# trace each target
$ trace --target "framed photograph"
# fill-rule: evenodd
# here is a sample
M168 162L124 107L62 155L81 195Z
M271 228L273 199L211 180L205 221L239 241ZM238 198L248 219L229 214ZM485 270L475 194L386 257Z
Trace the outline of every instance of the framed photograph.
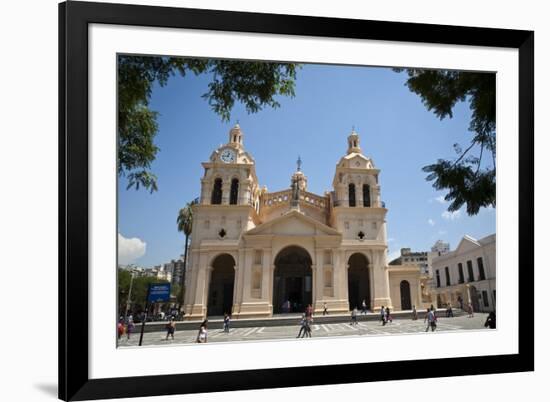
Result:
M528 31L69 1L59 5L59 217L59 397L64 400L114 398L527 371L534 370L534 324L531 314L534 303L534 160L534 32Z

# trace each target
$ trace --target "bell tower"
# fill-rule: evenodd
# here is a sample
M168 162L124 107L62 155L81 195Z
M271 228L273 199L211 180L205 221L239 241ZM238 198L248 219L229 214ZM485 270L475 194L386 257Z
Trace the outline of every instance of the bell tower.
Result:
M347 152L336 165L333 186L334 190L331 195L333 206L330 219L332 227L342 233L344 242L350 244L351 251L362 254L367 261L367 268L371 282L370 305L376 309L383 305L391 306L387 265L387 244L386 219L387 209L382 201L379 180L380 170L376 168L372 159L364 155L360 145L360 136L353 128L347 139Z
M204 174L201 180L201 190L200 205L232 205L251 206L257 210L259 199L259 187L255 169L255 162L252 156L245 151L243 142L244 134L237 123L228 133L228 142L218 148L212 153L208 162L202 163Z

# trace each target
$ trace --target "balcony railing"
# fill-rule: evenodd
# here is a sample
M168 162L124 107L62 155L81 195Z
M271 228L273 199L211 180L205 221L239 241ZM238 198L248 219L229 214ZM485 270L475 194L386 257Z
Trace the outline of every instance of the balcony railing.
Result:
M279 205L288 204L292 201L292 190L290 189L272 193L267 193L262 196L262 207L268 207L266 208L274 207ZM328 198L314 194L315 193L305 192L300 192L299 196L299 200L301 204L305 204L316 207L320 209L326 209L328 204Z

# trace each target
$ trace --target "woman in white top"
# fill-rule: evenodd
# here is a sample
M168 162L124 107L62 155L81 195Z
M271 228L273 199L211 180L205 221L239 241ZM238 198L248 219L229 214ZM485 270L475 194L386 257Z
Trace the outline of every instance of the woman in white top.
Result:
M207 343L207 325L208 321L206 318L201 324L198 334L197 339L197 343Z

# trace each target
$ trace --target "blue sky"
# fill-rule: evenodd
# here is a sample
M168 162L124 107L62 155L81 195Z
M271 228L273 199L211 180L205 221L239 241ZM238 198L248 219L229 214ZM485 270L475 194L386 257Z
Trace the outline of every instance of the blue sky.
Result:
M353 125L360 136L362 150L380 170L381 193L388 209L387 226L389 253L391 257L396 256L402 246L421 251L427 250L439 239L448 241L453 249L464 234L479 238L495 232L495 209L484 209L476 216L469 218L463 209L453 215L446 213L447 203L441 198L445 193L435 191L420 168L441 158L454 158L453 143L467 145L472 134L467 131L471 113L466 103L456 105L452 119L439 120L433 113L426 110L419 97L405 86L406 74L382 68L318 65L305 65L298 71L295 98L279 98L282 107L248 115L241 105L235 105L230 122L224 124L201 97L206 91L210 76L173 77L166 87L154 87L150 107L159 112L159 130L155 141L160 150L151 168L158 178L159 190L152 194L143 190L126 190L126 178L119 179L119 239L124 257L121 262L131 262L147 267L170 261L183 253L184 236L176 230L177 212L186 202L198 197L200 190L201 162L207 161L212 151L227 140L228 131L238 119L244 134L244 147L255 157L257 174L261 185L267 185L269 192L288 188L299 154L303 162L302 169L308 178L308 190L321 195L330 188L336 164L347 148L347 137Z

